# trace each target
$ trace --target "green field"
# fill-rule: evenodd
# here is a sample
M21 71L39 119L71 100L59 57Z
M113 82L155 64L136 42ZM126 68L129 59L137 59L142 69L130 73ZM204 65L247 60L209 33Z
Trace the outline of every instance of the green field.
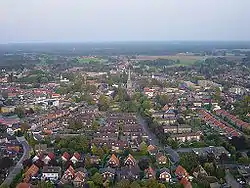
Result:
M191 65L197 62L198 61L202 60L205 57L199 56L190 55L176 54L178 55L173 55L157 56L137 56L137 59L135 59L141 61L146 60L150 60L163 59L167 59L176 61L179 60L180 62L180 63L173 65L170 66L186 66Z

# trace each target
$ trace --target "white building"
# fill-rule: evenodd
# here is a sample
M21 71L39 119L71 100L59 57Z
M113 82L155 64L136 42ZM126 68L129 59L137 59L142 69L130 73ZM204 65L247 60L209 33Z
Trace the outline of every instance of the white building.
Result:
M43 166L42 175L42 179L45 180L52 180L54 181L58 180L61 176L61 167L56 166L52 167L54 166L45 166L44 168Z

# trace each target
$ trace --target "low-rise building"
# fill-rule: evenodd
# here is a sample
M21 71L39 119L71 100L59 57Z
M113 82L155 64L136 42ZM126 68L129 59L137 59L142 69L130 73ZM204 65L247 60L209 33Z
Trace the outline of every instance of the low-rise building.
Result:
M58 180L61 178L61 167L57 166L45 166L44 168L43 166L42 173L42 179L47 180L57 181Z

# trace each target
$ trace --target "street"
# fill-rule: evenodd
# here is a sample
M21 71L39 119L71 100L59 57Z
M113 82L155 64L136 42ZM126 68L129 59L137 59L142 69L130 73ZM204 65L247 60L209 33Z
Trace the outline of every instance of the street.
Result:
M240 188L244 187L235 180L235 179L228 170L226 170L226 174L225 179L228 185L229 185L233 188Z
M4 182L2 183L5 184L10 185L13 180L14 177L20 172L23 167L22 165L23 161L29 158L30 152L30 146L28 144L27 140L23 137L17 137L17 140L22 144L23 148L23 154L21 158L13 169L8 175Z
M165 146L159 142L159 141L155 134L149 130L147 123L141 116L137 116L138 118L139 123L142 125L144 131L145 131L149 138L150 144L155 145L161 148L161 150L165 151L170 157L171 162L174 164L178 163L180 159L179 154L169 146Z

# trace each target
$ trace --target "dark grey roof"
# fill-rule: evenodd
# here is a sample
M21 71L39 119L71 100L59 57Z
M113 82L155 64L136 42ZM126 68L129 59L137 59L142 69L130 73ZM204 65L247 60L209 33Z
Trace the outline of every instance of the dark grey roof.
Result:
M137 165L134 167L126 167L121 169L120 174L122 176L132 176L139 175L141 170L140 169Z
M42 170L43 173L59 173L60 175L61 171L61 167L57 166L44 166Z
M100 169L100 172L101 174L107 172L114 174L116 173L115 169L108 167L106 168L104 168Z
M170 170L167 168L161 168L160 171L160 173L166 172L170 173Z

